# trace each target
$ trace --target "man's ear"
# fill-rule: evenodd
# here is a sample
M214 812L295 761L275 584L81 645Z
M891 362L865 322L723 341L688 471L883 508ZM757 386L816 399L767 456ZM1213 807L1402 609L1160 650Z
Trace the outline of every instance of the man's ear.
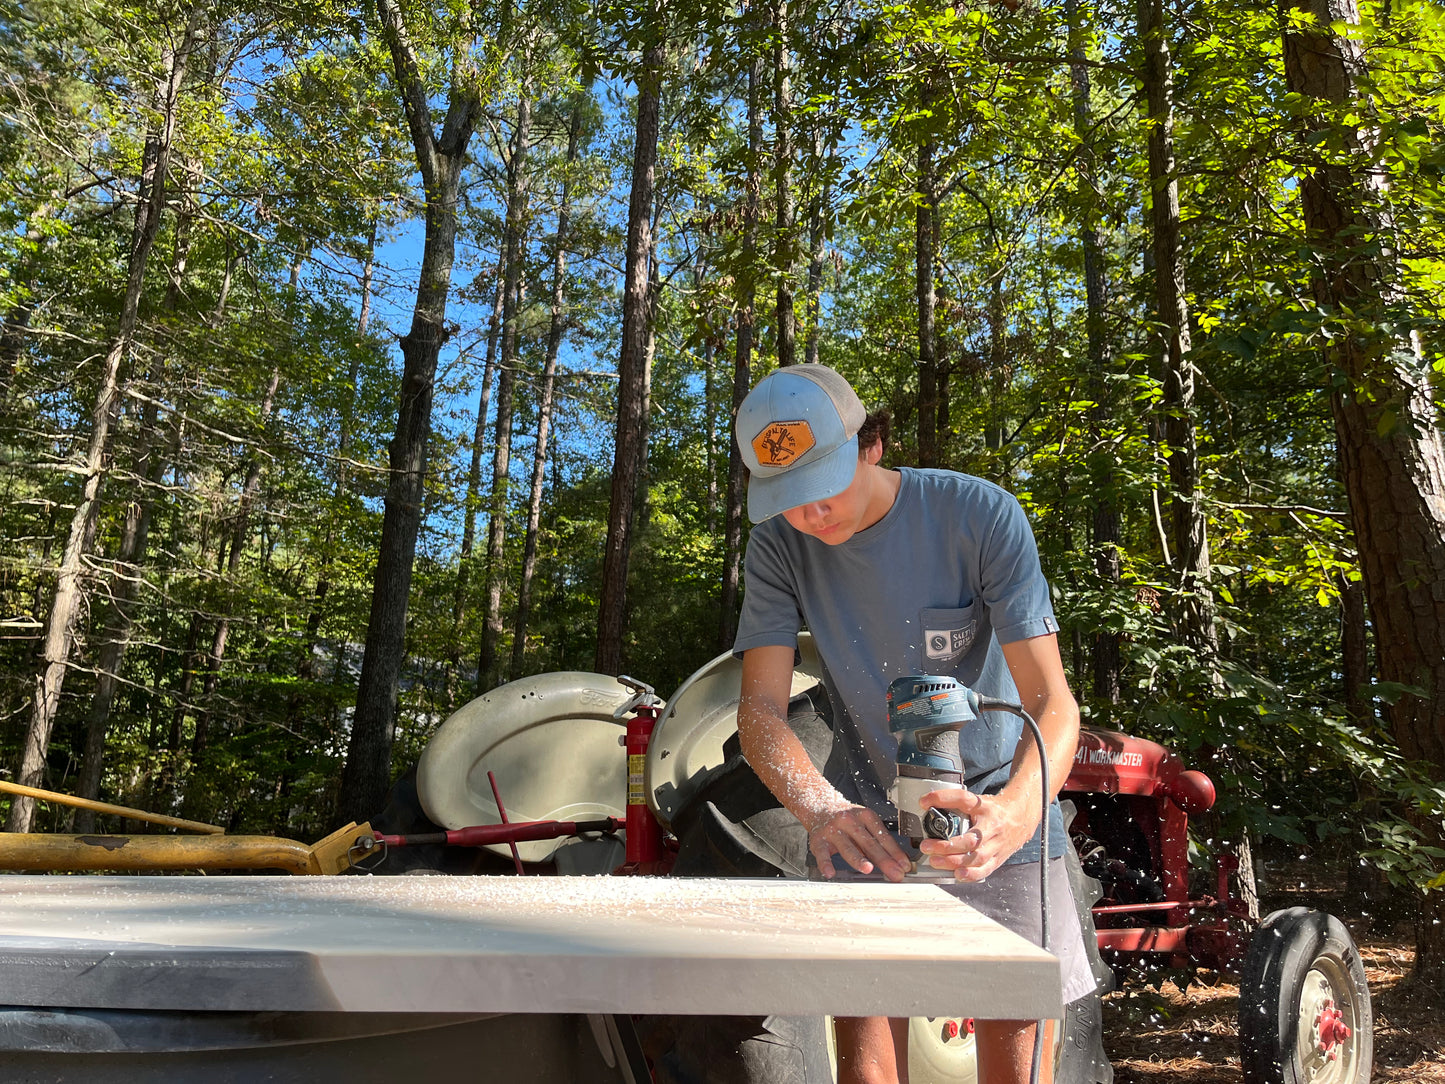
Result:
M860 459L872 465L877 465L881 460L883 449L883 442L880 440L875 440L872 444L861 450Z

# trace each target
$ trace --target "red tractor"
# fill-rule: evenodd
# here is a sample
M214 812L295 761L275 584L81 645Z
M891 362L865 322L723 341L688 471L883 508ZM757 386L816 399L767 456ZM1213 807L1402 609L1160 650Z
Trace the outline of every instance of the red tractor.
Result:
M1084 727L1063 796L1073 802L1075 814L1070 831L1084 874L1099 886L1091 911L1102 958L1115 966L1141 961L1188 969L1206 968L1240 975L1239 1028L1243 1074L1247 1082L1366 1084L1372 1065L1372 1009L1362 961L1346 927L1334 916L1298 907L1276 911L1259 922L1230 887L1239 862L1230 854L1216 854L1212 892L1192 892L1187 819L1210 809L1216 797L1212 781L1200 771L1186 770L1181 760L1161 745L1113 731Z
M1246 1084L1367 1084L1372 1066L1372 1013L1362 962L1346 928L1333 916L1299 907L1280 910L1259 921L1231 887L1238 865L1229 854L1217 855L1208 879L1189 867L1189 819L1214 805L1214 784L1161 745L1113 731L1085 727L1063 795L1077 862L1073 870L1081 923L1097 937L1092 961L1102 994L1133 964L1233 972L1240 977L1239 1031ZM805 876L806 834L757 779L739 752L735 724L741 664L724 654L691 676L658 711L659 720L642 755L635 736L622 738L623 719L640 695L599 674L544 674L495 689L456 713L436 734L419 763L416 790L427 819L450 828L497 822L500 817L488 772L494 772L513 819L570 821L627 816L627 788L633 793L632 826L643 798L666 841L663 860L648 869L677 876ZM1109 1084L1114 1077L1103 1048L1101 1007L1098 994L1069 1006L1057 1053L1059 1084ZM913 1021L913 1079L919 1084L972 1080L972 1050L966 1021ZM789 722L820 766L832 740L820 664L805 632L797 658ZM521 843L520 861L562 872L607 872L624 865L621 845L610 835ZM701 1068L658 1072L657 1080L707 1080L706 1069L747 1037L746 1021L733 1034L714 1020L699 1034L696 1020L677 1022L675 1057ZM767 1049L806 1046L812 1039L761 1028L757 1036ZM627 775L620 770L619 746L629 753ZM565 744L565 762L551 754ZM499 861L509 848L495 845Z

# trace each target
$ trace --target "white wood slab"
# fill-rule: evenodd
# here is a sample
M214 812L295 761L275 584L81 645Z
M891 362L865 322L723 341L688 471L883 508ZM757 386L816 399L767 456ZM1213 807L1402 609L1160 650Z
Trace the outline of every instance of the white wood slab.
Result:
M0 1002L18 1005L143 1009L864 1015L1058 1018L1062 1009L1058 960L932 886L618 877L218 877L0 876Z

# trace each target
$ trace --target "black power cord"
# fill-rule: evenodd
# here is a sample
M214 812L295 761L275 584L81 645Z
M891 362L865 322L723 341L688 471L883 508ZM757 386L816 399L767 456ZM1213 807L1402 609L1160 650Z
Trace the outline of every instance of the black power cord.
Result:
M999 711L1015 714L1025 721L1033 738L1040 758L1041 794L1040 851L1039 857L1040 877L1041 947L1046 952L1050 952L1050 907L1048 877L1049 855L1049 812L1052 802L1049 761L1042 733L1035 719L1019 704L980 695L978 699L980 711ZM1037 1020L1030 1079L1031 1084L1038 1084L1042 1064L1045 1032L1045 1020Z

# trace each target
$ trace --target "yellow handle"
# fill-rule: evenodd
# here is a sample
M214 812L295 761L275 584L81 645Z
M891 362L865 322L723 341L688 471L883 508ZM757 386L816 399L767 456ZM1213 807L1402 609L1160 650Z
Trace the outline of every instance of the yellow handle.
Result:
M65 794L40 789L0 780L0 791L44 800L100 813L111 814L145 822L158 824L204 834L223 834L225 829L219 826L177 818Z

